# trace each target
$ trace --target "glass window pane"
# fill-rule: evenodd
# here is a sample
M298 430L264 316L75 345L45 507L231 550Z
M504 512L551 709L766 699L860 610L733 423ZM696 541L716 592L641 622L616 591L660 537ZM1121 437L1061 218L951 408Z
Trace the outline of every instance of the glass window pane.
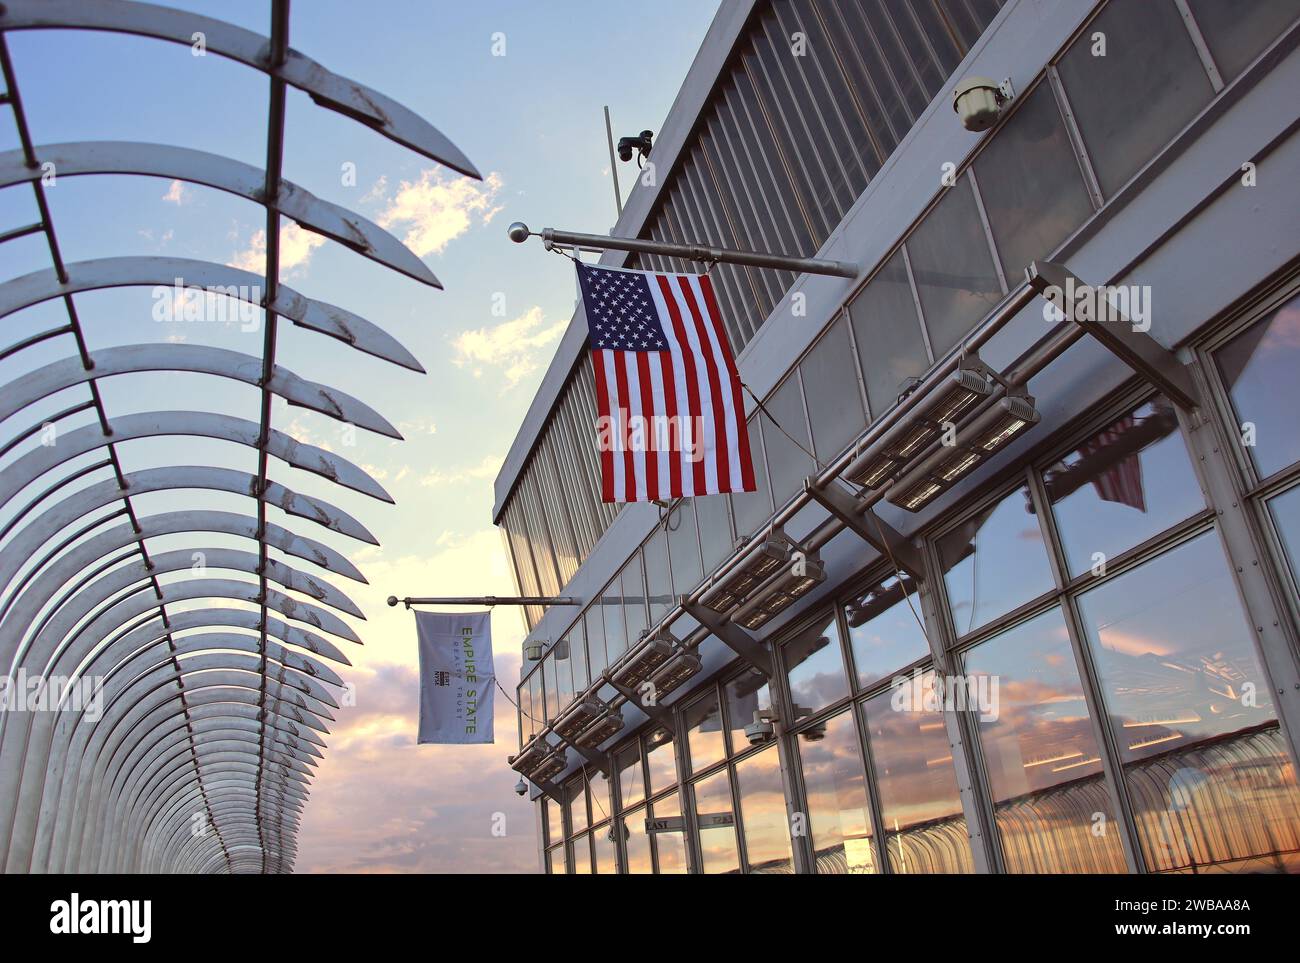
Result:
M725 688L729 729L730 752L736 754L747 748L748 743L743 730L754 721L755 713L766 713L772 709L770 689L766 677L751 669L727 683Z
M737 535L742 537L751 535L772 516L773 508L767 474L762 435L758 426L758 419L751 416L747 423L756 485L754 492L732 494L730 497Z
M1065 622L1059 609L1053 609L971 649L965 656L965 669L980 694L979 734L1007 871L1049 873L1124 872L1126 868L1117 827L1094 833L1094 826L1110 827L1114 819L1097 745Z
M866 423L857 382L857 375L845 320L841 317L822 337L799 366L812 427L815 452L823 462L830 461L861 432Z
M637 551L623 569L621 576L623 599L623 611L626 619L627 633L627 646L633 645L648 627L647 622L645 590L643 577L641 554Z
M1002 292L969 180L962 176L945 194L908 239L906 244L932 349L937 360L944 355L1002 299Z
M588 826L586 793L584 779L580 774L579 777L570 781L565 787L565 799L570 823L569 828L570 835L585 831Z
M920 623L921 609L915 581L909 576L901 581L897 576L889 576L852 600L844 608L858 685L864 688L925 657L929 652L929 646Z
M692 771L697 772L725 758L726 752L719 701L716 691L712 691L688 705L684 711Z
M564 839L562 810L560 804L548 798L544 802L547 825L547 842L554 845Z
M1173 0L1153 0L1142 3L1113 3L1107 5L1061 60L1058 70L1102 190L1109 198L1180 131L1212 96L1212 88ZM1095 56L1093 36L1099 32L1105 35L1105 56Z
M727 499L716 496L705 496L691 500L698 520L700 544L705 568L711 572L730 555L734 548L735 540L732 534ZM754 450L752 454L757 474L761 450ZM699 573L691 587L698 583L703 573ZM755 433L751 430L751 444Z
M812 714L848 694L848 688L841 651L839 629L835 618L832 614L819 619L782 645L782 651L787 673L795 721Z
M673 509L671 515L666 521L666 530L669 547L674 592L679 595L688 592L700 582L703 574L700 562L700 552L696 529L696 499L681 499ZM702 501L721 504L725 518L725 499L705 497Z
M1054 583L1041 530L1035 516L1027 487L1022 487L993 504L940 538L938 550L955 631L960 637L1051 589Z
M714 775L693 785L694 804L699 834L699 845L702 859L701 870L707 874L727 874L740 872L728 771L724 769Z
M603 615L602 606L598 603L587 610L584 614L585 631L589 662L589 670L592 678L598 677L608 664L605 649Z
M568 636L570 652L570 663L575 697L586 690L590 681L584 636L583 623L581 619L575 623Z
M1296 486L1270 499L1267 504L1276 528L1294 580L1300 584L1300 486Z
M865 702L864 710L873 767L886 838L886 848L892 873L970 873L974 869L965 819L942 713L936 705L928 705L923 701L895 702L896 689L887 690ZM920 678L921 686L929 686L932 672Z
M1024 270L1032 261L1045 259L1091 214L1093 209L1050 85L1044 82L1022 103L1004 128L989 142L974 163L975 174L1008 284L1014 287L1023 277Z
M816 467L806 451L811 450L805 411L798 376L793 376L786 379L764 403L767 413L762 414L764 445L767 456L772 493L776 505L783 504L791 495L802 488L803 481Z
M618 873L616 848L612 830L608 825L593 832L592 837L595 859L595 873L603 875L612 875Z
M901 250L894 253L868 284L848 305L873 420L892 408L905 382L924 373L930 365Z
M1296 295L1268 316L1253 325L1215 353L1216 365L1231 396L1238 422L1232 429L1239 437L1255 442L1246 449L1261 476L1266 477L1300 459L1300 421L1294 414L1300 410L1300 380L1294 376L1300 369L1300 295Z
M642 806L624 816L622 822L627 860L626 865L628 874L653 874L650 840L645 831L646 807Z
M625 808L638 803L645 798L643 773L641 764L639 743L634 742L618 752L615 757L615 765L618 772L621 806Z
M1155 535L1205 507L1204 499L1194 474L1172 405L1161 396L1116 420L1044 473L1044 482L1061 537L1070 574L1080 574Z
M645 751L650 783L649 793L653 795L676 783L675 750L673 744L673 732L665 727L658 727L646 735Z
M657 624L673 605L673 587L669 564L667 536L663 528L657 528L655 534L645 543L644 552L648 592L649 618L649 625Z
M664 875L686 874L688 870L685 842L685 833L675 831L654 833L654 845L657 856L657 873ZM678 792L674 792L669 795L654 802L650 807L652 818L680 817L682 813Z
M575 875L589 875L593 873L589 836L584 834L574 839L572 843L573 865Z
M1293 0L1188 0L1195 19L1224 81L1229 83L1260 53L1285 32L1286 27L1294 21L1300 12Z
M547 872L553 875L563 875L567 873L567 867L566 848L563 844L552 849L547 852Z
M543 672L539 670L534 670L530 677L529 687L530 689L532 710L531 729L534 736L545 724L545 707L543 695Z
M593 822L598 822L608 819L613 812L612 779L599 771L592 769L589 775L588 791L591 798L591 812Z
M747 871L753 873L793 873L792 852L786 806L777 747L772 746L736 764L739 805L747 856Z
M828 720L819 739L810 739L807 733L797 742L807 799L809 828L813 846L815 871L820 874L867 874L877 872L867 791L856 730L850 712L845 712Z
M1218 864L1234 872L1300 871L1300 794L1277 724L1270 689L1215 531L1208 532L1080 596L1080 607L1132 797L1139 833L1150 869L1192 871Z
M601 609L604 631L607 664L611 664L617 660L627 648L626 624L623 615L623 601L621 593L620 580L616 578L607 587L597 603Z

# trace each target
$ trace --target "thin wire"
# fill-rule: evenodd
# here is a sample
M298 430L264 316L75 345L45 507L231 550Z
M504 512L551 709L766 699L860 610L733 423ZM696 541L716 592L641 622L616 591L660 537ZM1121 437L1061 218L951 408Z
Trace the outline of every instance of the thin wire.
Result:
M771 413L747 384L741 381L741 385L755 402L758 408L793 444L810 457L821 471L825 471L827 466L822 463L813 452L808 449L784 428L781 424Z
M599 799L597 795L591 792L590 782L587 773L587 765L584 761L581 768L585 786L588 794L594 803L600 808L601 816L601 821L609 819L609 815L605 812L604 807L600 805Z
M524 711L517 701L511 698L508 692L494 676L494 682L498 688L507 699L520 713L531 721L545 725L545 721L537 719L530 714Z
M930 648L932 653L934 649L923 621L920 617L912 603L911 597L907 590L905 581L902 577L904 573L893 553L889 541L885 538L879 517L873 511L867 512L875 523L881 544L884 548L893 568L910 610Z

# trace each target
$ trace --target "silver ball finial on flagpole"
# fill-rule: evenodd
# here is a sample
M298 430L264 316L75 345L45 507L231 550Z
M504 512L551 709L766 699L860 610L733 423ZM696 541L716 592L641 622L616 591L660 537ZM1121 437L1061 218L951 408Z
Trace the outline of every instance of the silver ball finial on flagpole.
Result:
M527 224L517 221L512 223L508 226L507 233L509 238L516 243L524 243L531 234Z

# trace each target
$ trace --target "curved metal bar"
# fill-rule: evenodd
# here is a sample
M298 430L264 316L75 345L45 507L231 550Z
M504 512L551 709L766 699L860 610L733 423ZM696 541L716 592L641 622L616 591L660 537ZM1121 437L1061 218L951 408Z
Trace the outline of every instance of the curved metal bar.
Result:
M198 436L231 441L257 449L259 429L257 423L227 415L208 412L172 411L129 415L109 420L110 436L105 436L97 424L83 426L59 436L57 444L37 447L23 455L0 473L0 505L4 505L19 492L46 472L80 455L107 445L146 437L167 436ZM366 472L344 459L322 449L300 442L272 428L267 445L268 453L294 467L322 476L343 486L391 504L394 500Z
M132 732L148 728L175 711L174 705L192 712L208 706L217 706L251 710L260 718L273 717L290 726L299 727L297 734L305 738L315 732L328 733L326 725L310 712L282 702L273 696L264 704L260 688L244 688L242 680L208 674L181 692L175 685L173 674L161 674L152 689L137 697L114 725L95 727L84 740L79 758L93 760L92 771L87 779L72 773L73 802L59 811L70 814L71 826L68 832L54 837L54 865L69 870L90 867L82 857L102 835L101 822L107 818L107 811L97 803L101 796L101 783L114 768L119 751Z
M233 469L203 466L168 466L124 474L126 488L120 487L116 478L107 479L78 490L33 520L16 534L0 558L0 585L9 586L24 563L35 555L37 549L61 531L91 512L119 501L123 496L170 490L201 489L227 492L256 498L257 478L251 474ZM313 520L332 530L371 544L378 544L373 535L349 515L323 501L295 493L277 482L269 482L265 499L293 516ZM8 609L7 601L0 609L0 619ZM10 589L9 601L17 596L17 589Z
M482 178L476 168L450 140L413 112L379 92L335 74L296 50L289 49L283 63L276 65L270 55L271 45L267 37L219 20L173 8L120 0L101 0L92 6L74 0L6 0L0 20L0 30L44 28L100 30L144 36L192 46L196 32L202 34L207 50L263 72L307 93L318 105L344 114L395 142L470 177Z
M401 441L401 433L373 409L350 395L304 379L279 366L273 366L270 379L263 384L261 359L229 350L210 346L175 343L146 343L102 349L89 354L92 367L88 369L79 356L69 357L34 370L0 388L0 421L4 421L26 406L65 389L91 380L132 373L166 371L209 374L265 388L290 403Z
M67 263L65 283L53 269L36 271L0 284L0 318L32 305L79 292L127 286L146 286L175 290L175 285L222 295L265 307L262 276L228 265L196 259L152 256L126 256ZM307 297L280 283L269 305L274 312L300 327L327 335L366 353L420 373L425 371L411 353L381 327L343 308Z
M266 172L254 166L201 150L154 143L118 141L97 141L37 145L33 149L43 164L53 163L59 177L105 174L137 174L195 183L240 196L286 216L305 229L330 238L366 257L424 284L441 289L441 283L422 260L393 235L365 217L317 196L281 177L277 197L265 196ZM28 168L23 148L0 153L0 188L39 179L45 174L41 166Z

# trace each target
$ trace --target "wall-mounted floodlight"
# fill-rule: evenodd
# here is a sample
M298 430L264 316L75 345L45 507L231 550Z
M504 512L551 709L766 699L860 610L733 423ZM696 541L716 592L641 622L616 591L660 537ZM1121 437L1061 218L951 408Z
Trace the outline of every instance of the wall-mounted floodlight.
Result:
M959 432L959 444L949 448L941 448L896 483L886 496L888 501L908 511L918 512L941 493L967 474L984 458L999 450L1014 438L1040 420L1031 396L1021 393L1004 397Z
M988 396L993 390L990 369L973 355L962 360L943 385L934 388L932 400L928 400L908 422L897 438L888 445L852 479L870 489L878 488L904 468L907 462L942 433L945 423L953 422L981 399Z
M1009 77L1000 83L984 77L970 77L957 84L953 91L953 106L965 129L974 132L987 130L996 124L1003 106L1013 98L1014 93Z
M609 712L581 732L575 740L575 745L581 748L593 749L623 730L625 723L620 711L612 708Z
M674 641L671 636L660 636L643 645L632 657L611 676L611 680L618 686L627 689L635 689L653 675L672 655Z
M511 768L525 776L527 776L536 769L550 748L540 737L534 737L515 756L509 756L507 761Z
M560 774L567 766L567 752L562 748L547 757L529 777L533 782L549 781Z
M650 680L657 700L661 699L672 692L702 670L702 663L698 656L688 652L681 652L666 663Z
M714 612L723 613L741 601L766 578L788 561L795 546L781 531L775 530L765 539L750 550L731 574L703 595L701 602Z
M824 566L814 552L788 565L779 575L764 585L732 615L732 621L754 631L766 624L825 580Z
M529 643L524 646L524 653L527 660L533 662L540 661L543 657L546 646L546 641L535 641Z
M553 731L563 739L567 741L572 741L573 737L597 719L605 711L605 705L593 699L587 699L573 705L553 726Z

